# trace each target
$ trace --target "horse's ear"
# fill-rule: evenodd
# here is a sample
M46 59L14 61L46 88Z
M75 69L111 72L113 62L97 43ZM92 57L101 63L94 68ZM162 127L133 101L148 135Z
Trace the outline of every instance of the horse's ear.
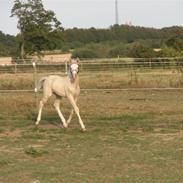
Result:
M76 60L79 65L80 60L77 56Z
M70 57L67 62L69 63L67 64L71 64L71 60L72 61Z

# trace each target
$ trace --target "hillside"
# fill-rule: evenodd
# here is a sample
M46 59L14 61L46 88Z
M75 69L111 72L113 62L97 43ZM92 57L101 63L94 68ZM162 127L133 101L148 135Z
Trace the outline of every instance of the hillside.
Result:
M1 30L0 32L0 56L10 56L15 55L17 54L18 46L18 42L15 36L10 36L12 35L4 34Z

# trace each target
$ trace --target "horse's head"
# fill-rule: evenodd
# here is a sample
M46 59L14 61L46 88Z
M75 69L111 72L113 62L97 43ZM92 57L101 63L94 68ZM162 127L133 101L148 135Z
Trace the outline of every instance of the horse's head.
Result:
M70 73L72 77L73 80L75 80L79 72L79 58L75 59L70 59L69 63L69 67Z

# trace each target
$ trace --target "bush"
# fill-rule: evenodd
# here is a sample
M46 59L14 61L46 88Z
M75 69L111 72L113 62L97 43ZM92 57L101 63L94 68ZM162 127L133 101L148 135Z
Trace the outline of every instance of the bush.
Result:
M110 58L111 57L116 57L121 56L119 57L124 57L128 55L129 51L127 47L127 46L121 44L119 45L118 45L110 49L108 54Z
M169 47L174 48L174 49L179 51L183 50L183 36L178 36L180 37L175 37L170 39L165 42L165 44Z
M156 57L156 54L153 49L145 46L139 43L134 43L136 44L133 44L130 48L129 54L128 55L129 57L140 58L149 58Z
M176 49L169 47L165 47L167 46L163 47L161 52L160 53L160 57L179 57L183 56L183 52L179 51L176 50Z
M80 49L75 49L72 54L72 57L75 58L77 57L82 58L98 58L98 56L96 52L94 52L96 51L91 49L85 48L78 48Z

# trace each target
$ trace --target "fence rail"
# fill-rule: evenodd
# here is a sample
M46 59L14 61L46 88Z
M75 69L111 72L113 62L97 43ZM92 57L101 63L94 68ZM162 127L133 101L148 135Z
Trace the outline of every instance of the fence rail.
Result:
M88 91L93 92L91 91L96 92L103 92L101 91L107 92L122 91L180 91L178 90L182 91L183 89L183 88L120 88L122 89L118 88L112 88L114 89L110 88L112 89L100 88L101 89L95 88L84 88L86 89L81 89L82 92L86 92ZM0 93L21 93L19 92L24 93L35 93L35 90L0 90ZM42 91L41 89L40 91Z
M98 62L96 63L103 62L101 63L108 62L121 62L138 61L142 61L146 60L145 61L149 60L154 61L154 60L158 61L165 60L183 60L183 57L161 57L145 58L133 58L123 57L125 58L121 57L116 57L118 58L85 58L81 59L82 64L83 63L85 63L90 62L88 63L94 62ZM34 62L34 59L13 59L13 62L16 63L30 63ZM42 60L36 60L36 62L40 63L44 63L43 62ZM53 61L50 62L48 59L48 61L44 60L44 62L51 63L53 63Z
M85 60L80 62L80 70L83 71L107 71L113 69L119 69L117 70L124 69L130 69L128 68L135 69L141 68L150 69L158 68L163 69L183 69L183 58L179 57L175 57L177 58L137 58L133 59L121 60L114 59L116 60L107 59L103 61L99 60L95 60L89 61ZM57 63L37 63L32 60L30 61L33 63L23 63L19 64L15 63L8 65L1 65L0 68L0 73L10 73L14 74L19 73L28 73L32 72L32 68L36 67L38 73L53 72L67 73L67 62Z

